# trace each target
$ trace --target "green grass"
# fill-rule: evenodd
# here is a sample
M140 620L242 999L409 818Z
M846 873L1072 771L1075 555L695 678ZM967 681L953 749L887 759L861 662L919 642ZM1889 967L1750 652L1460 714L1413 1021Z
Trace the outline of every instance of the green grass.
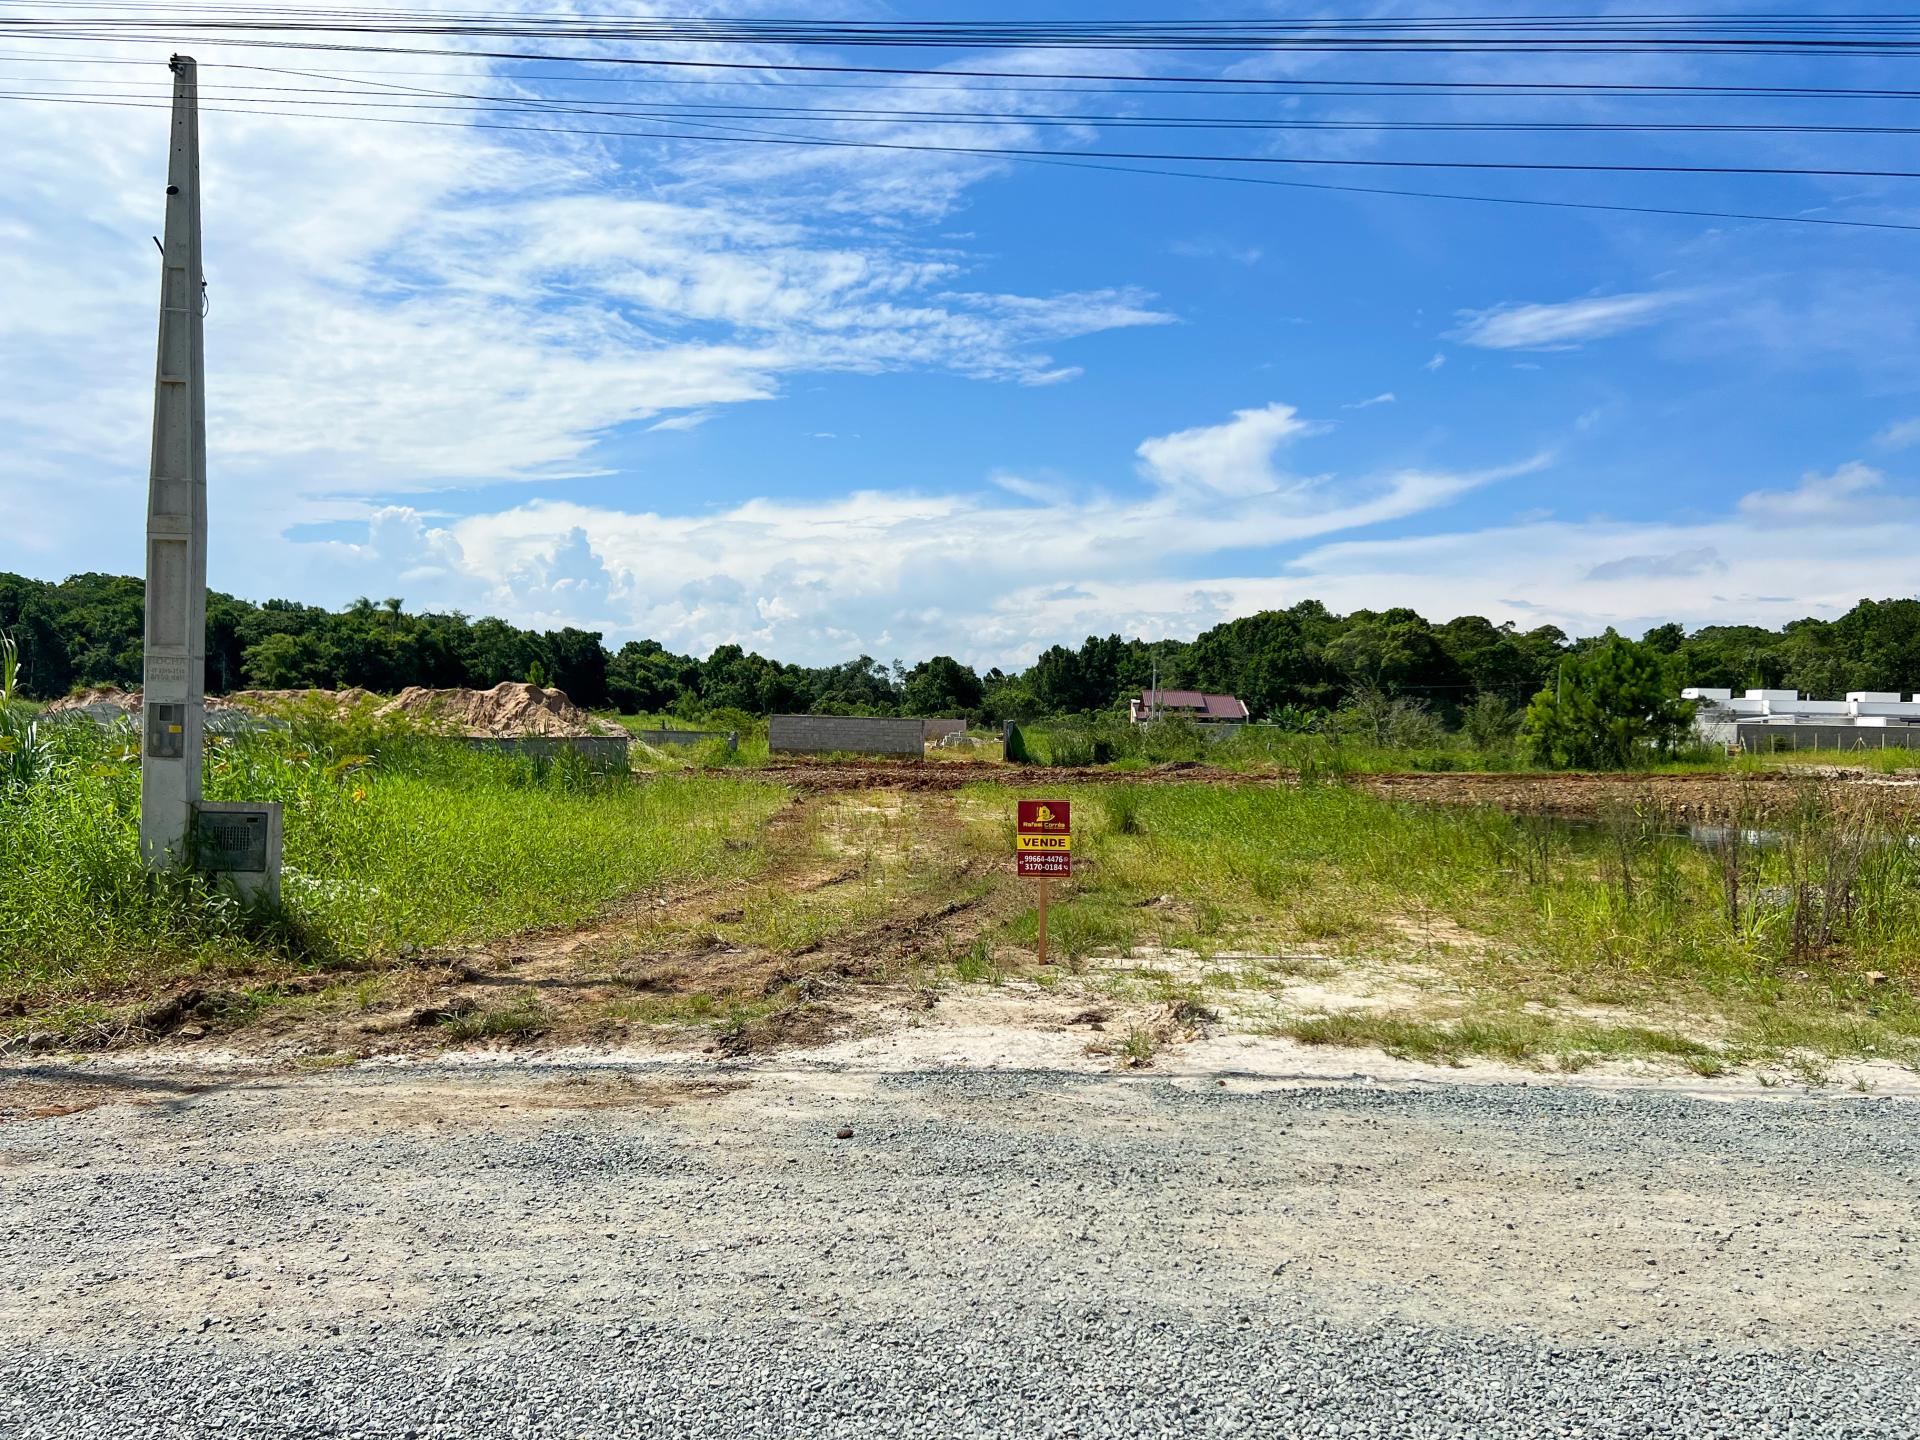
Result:
M1110 765L1123 772L1179 761L1243 771L1284 771L1329 778L1358 773L1416 771L1512 770L1525 767L1515 746L1491 750L1476 748L1459 735L1441 735L1428 745L1383 745L1351 736L1303 732L1258 724L1234 729L1203 727L1180 718L1139 726L1117 715L1030 722L1021 729L1034 762L1054 766Z
M462 1042L483 1039L534 1035L542 1029L546 1019L544 1012L536 997L528 994L505 1005L479 1008L451 1016L441 1024L442 1031L449 1039Z
M757 859L760 828L784 798L774 787L699 777L604 778L567 764L537 765L422 736L397 735L372 755L342 755L278 733L223 742L210 749L206 780L210 799L280 800L286 808L283 908L253 914L201 882L150 878L140 864L137 841L138 770L123 737L66 724L58 728L62 756L46 780L0 792L0 1001L19 1011L134 988L171 975L379 964L406 947L430 947L583 919L614 897L687 874L745 873Z
M1075 879L1053 908L1053 940L1063 960L1118 954L1143 943L1194 950L1284 952L1291 946L1388 965L1423 987L1435 976L1474 1011L1502 1017L1523 1004L1605 1006L1621 1011L1618 1042L1697 1067L1804 1051L1920 1061L1920 851L1882 819L1831 814L1811 788L1771 820L1785 840L1766 846L1740 842L1731 857L1694 844L1652 815L1617 814L1587 826L1565 826L1476 809L1408 806L1336 785L1214 786L1190 784L1066 789L1075 806ZM1443 1045L1483 1053L1604 1054L1603 1038L1506 1018L1487 1034L1453 1034ZM984 834L1011 851L1012 790L980 786L966 793ZM1635 1016L1651 1011L1686 1032L1713 1035L1712 1047L1665 1052ZM1031 945L1031 911L1004 931L1004 940ZM1442 1041L1389 1035L1366 1042L1418 1047ZM1326 1028L1375 1022L1373 1017L1327 1020Z
M1713 1046L1672 1032L1644 1026L1562 1022L1521 1013L1473 1013L1450 1021L1361 1012L1293 1018L1274 1027L1304 1044L1378 1048L1395 1057L1458 1065L1470 1058L1490 1058L1520 1065L1552 1057L1563 1070L1578 1071L1601 1059L1653 1057L1677 1060L1695 1073L1712 1076L1727 1069L1727 1058Z

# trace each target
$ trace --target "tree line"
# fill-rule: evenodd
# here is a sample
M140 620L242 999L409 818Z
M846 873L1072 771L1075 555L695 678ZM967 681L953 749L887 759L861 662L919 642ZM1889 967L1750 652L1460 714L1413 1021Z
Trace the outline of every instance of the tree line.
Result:
M1317 715L1370 705L1386 716L1395 702L1459 726L1500 706L1515 716L1575 659L1590 667L1619 640L1612 633L1575 639L1551 624L1524 630L1471 615L1436 624L1405 607L1337 615L1315 600L1226 622L1189 641L1090 637L1078 647L1049 646L1025 670L980 672L947 656L884 664L864 655L833 666L800 667L725 644L702 660L642 639L608 650L600 633L573 628L539 631L457 613L409 612L399 599L361 599L339 611L277 599L258 604L210 591L207 610L207 689L357 687L388 694L409 685L488 687L508 679L555 685L585 707L694 717L719 709L768 713L949 714L985 721L1113 712L1158 677L1161 687L1235 694L1257 719L1305 725ZM1920 686L1920 599L1863 600L1838 620L1796 620L1775 631L1758 626L1656 627L1630 650L1644 684L1670 693L1680 685L1791 688L1829 699L1857 689L1911 692ZM21 693L50 700L84 686L140 684L144 591L139 578L88 573L56 583L0 572L0 629L19 643Z

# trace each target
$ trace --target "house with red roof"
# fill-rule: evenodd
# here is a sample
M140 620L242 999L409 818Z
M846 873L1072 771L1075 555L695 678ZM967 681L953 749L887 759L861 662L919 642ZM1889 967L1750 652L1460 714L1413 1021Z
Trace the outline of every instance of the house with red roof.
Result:
M1235 696L1186 690L1145 689L1138 699L1130 700L1130 717L1135 724L1145 723L1154 718L1179 716L1203 724L1245 724L1249 718L1248 708Z

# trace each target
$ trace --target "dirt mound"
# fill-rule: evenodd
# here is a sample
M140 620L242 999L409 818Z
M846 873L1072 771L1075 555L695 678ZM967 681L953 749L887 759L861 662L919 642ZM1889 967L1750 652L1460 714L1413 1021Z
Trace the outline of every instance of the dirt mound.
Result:
M112 685L85 689L56 700L45 707L44 712L49 715L75 710L93 711L96 707L103 707L131 711L139 708L142 699L139 691L128 692Z
M350 710L368 702L377 702L381 698L357 686L338 690L330 690L321 688L265 690L252 689L235 692L225 696L208 696L209 708L225 705L239 706L251 709L270 709L282 706L320 701L330 703L342 711Z
M287 704L320 700L332 703L343 711L380 698L363 689L349 688L337 691L321 689L249 690L205 697L205 707L210 712L241 710L255 711L270 710ZM138 689L128 691L112 685L85 689L56 701L46 707L46 714L85 710L96 717L116 711L130 714L140 711L144 693Z
M248 690L206 697L207 711L273 712L286 706L328 702L343 714L377 703L374 719L400 717L421 720L470 736L491 738L623 736L627 733L618 725L595 717L574 704L563 692L518 682L504 682L489 690L408 688L389 701L357 687L338 690L315 689ZM83 712L105 723L120 714L137 714L142 706L142 691L106 686L80 691L47 707L48 714Z
M621 726L596 718L573 703L563 692L519 682L503 682L489 690L407 688L375 712L377 719L403 715L449 726L470 736L498 738L529 736L574 737L626 735Z

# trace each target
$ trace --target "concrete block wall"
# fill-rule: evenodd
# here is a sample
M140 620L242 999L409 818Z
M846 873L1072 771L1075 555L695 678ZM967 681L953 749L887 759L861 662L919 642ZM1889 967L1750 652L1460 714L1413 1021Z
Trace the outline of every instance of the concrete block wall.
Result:
M816 715L775 715L769 721L769 750L774 753L816 753L839 752L922 757L925 735L921 719Z
M969 724L963 719L941 718L929 718L923 721L925 741L936 743L949 735L966 733Z

